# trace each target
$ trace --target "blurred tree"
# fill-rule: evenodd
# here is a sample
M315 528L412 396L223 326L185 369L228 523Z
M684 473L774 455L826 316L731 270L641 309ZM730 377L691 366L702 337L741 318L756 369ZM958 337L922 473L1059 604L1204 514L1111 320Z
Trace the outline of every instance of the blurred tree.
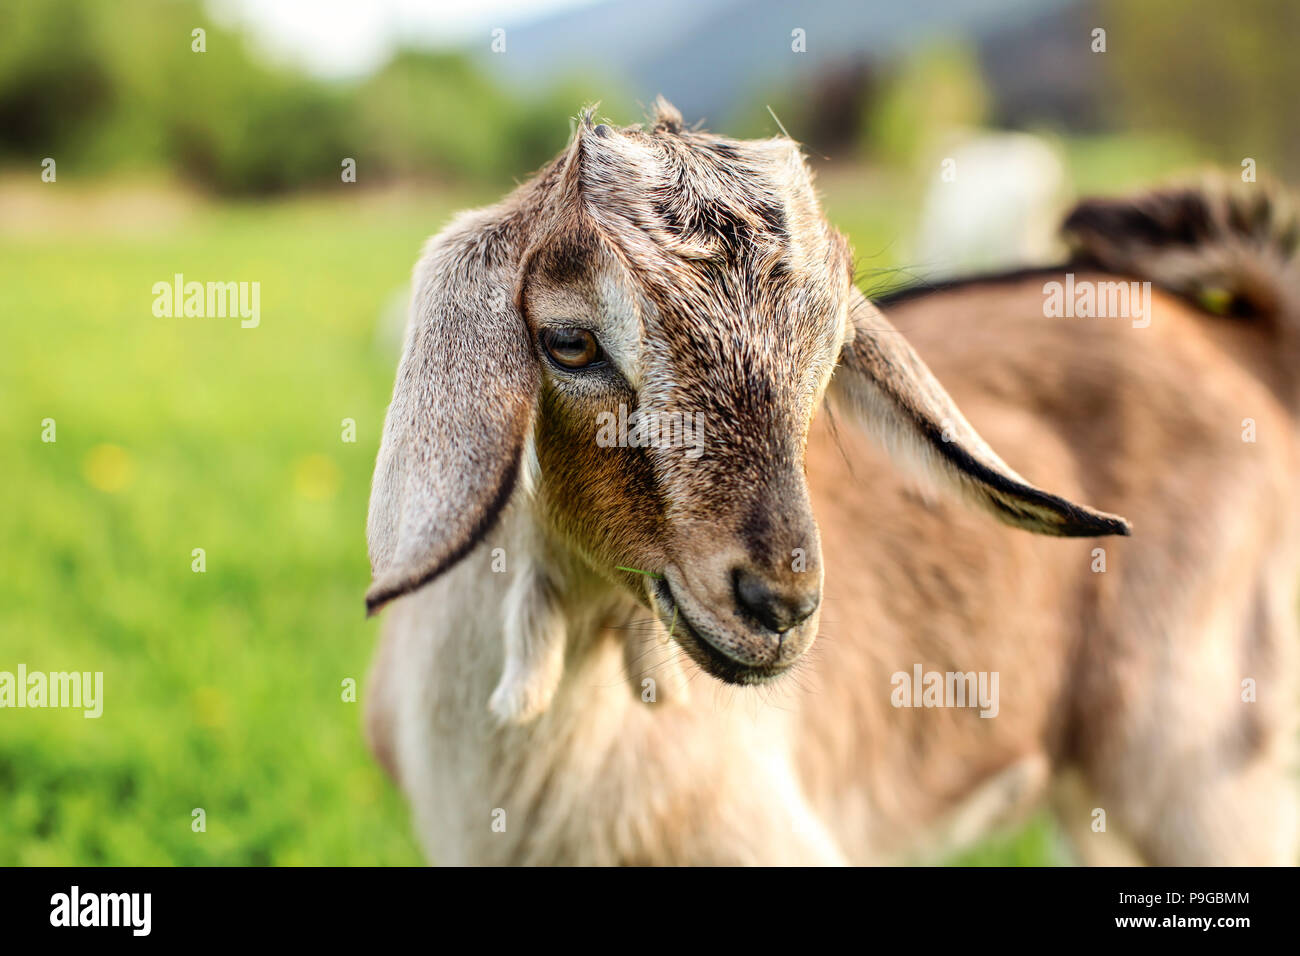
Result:
M572 119L601 92L600 112L618 124L636 120L616 86L576 75L560 78L530 97L520 98L495 85L475 64L459 53L406 50L397 54L383 69L363 83L357 93L361 139L382 174L412 176L439 173L496 180L523 177L554 156L568 141Z
M85 0L6 0L0 7L0 159L27 165L53 155L64 169L85 175L119 169L170 171L193 183L224 194L260 194L337 182L343 157L356 158L362 183L374 183L386 177L445 176L501 181L526 175L562 148L577 110L610 86L568 77L523 98L506 92L464 56L452 52L402 51L373 76L352 85L329 83L262 61L242 34L211 20L198 0L132 0L114 5ZM194 52L190 33L198 26L206 31L205 52ZM605 98L621 122L635 118L629 111Z
M13 161L53 154L63 167L94 171L125 166L172 169L202 185L228 193L257 193L313 183L334 174L349 142L347 102L338 90L263 65L252 56L243 37L212 22L194 0L151 0L109 5L80 0L16 0L0 8L0 154ZM191 31L198 26L206 30L206 52L193 52Z
M845 58L795 85L771 83L756 91L726 121L722 128L740 138L757 138L777 135L780 131L772 114L793 138L805 145L809 154L840 154L856 143L862 116L877 93L874 69L863 58Z
M515 169L510 139L511 100L459 54L407 50L399 51L386 66L362 83L356 94L360 150L386 175L426 175L437 172L461 175L499 177Z
M868 99L863 128L863 139L868 150L892 162L909 163L928 153L953 130L981 126L988 111L988 96L977 58L969 47L955 40L925 46L904 60L884 80L879 98Z
M92 18L82 0L51 0L44 4L17 2L0 5L0 156L28 159L35 154L47 155L66 145L70 135L84 133L106 109L112 96L112 80L94 45Z
M1100 0L1102 22L1108 29L1108 48L1102 60L1112 77L1119 115L1131 125L1144 129L1182 133L1221 152L1221 162L1232 167L1248 156L1257 159L1261 169L1293 177L1300 176L1300 125L1297 121L1297 93L1300 89L1300 59L1294 50L1300 39L1300 3L1295 0L1240 0L1229 5L1205 0L1147 0L1140 4L1116 0Z

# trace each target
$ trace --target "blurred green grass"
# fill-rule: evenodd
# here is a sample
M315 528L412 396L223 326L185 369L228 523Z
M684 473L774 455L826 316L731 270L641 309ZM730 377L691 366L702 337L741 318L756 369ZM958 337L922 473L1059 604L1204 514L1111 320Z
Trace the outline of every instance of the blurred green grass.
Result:
M342 681L353 677L361 693L377 626L364 620L362 596L368 576L363 527L371 469L395 358L375 343L378 310L404 283L421 243L450 212L451 196L366 210L338 200L205 208L147 236L29 231L0 238L0 281L5 303L0 345L0 396L9 506L0 510L0 639L6 669L104 671L104 712L97 721L68 710L6 710L0 739L0 864L266 864L419 862L401 802L362 748L359 704L342 702ZM237 319L154 318L151 286L178 271L193 279L260 281L262 325L241 330ZM57 443L41 442L41 421L57 421ZM191 832L191 810L206 810L207 832ZM206 549L206 574L191 571L193 548ZM356 419L357 442L341 441L344 418Z
M0 405L8 506L0 510L0 669L103 671L105 709L97 721L70 710L8 710L0 727L0 864L418 864L405 806L363 747L360 704L342 701L342 681L353 678L360 698L378 624L363 619L362 597L368 578L364 530L370 475L396 363L395 345L382 346L380 313L403 288L422 243L453 211L494 197L461 192L303 198L266 204L184 205L171 215L127 202L91 217L93 192L70 191L55 210L39 198L16 224L0 203ZM918 198L897 182L847 172L824 181L828 212L851 235L865 269L891 269ZM180 271L188 279L261 282L261 327L242 330L236 318L154 318L152 285ZM1017 832L997 836L953 861L972 865L1061 863L1052 826L1042 815ZM56 420L57 442L41 442L42 420ZM191 831L192 809L205 809L207 832ZM190 570L195 547L206 550L206 573ZM356 420L356 443L340 440L346 418Z

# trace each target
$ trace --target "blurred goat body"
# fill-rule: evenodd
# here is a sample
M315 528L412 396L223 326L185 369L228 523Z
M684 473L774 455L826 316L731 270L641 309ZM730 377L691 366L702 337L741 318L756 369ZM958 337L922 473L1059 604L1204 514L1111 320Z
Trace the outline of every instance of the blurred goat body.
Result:
M998 275L865 302L829 296L825 310L857 322L827 343L838 358L827 410L779 419L801 433L808 499L820 530L798 527L823 571L819 642L773 681L782 641L765 657L704 623L678 556L683 543L658 556L655 543L696 525L723 550L737 526L779 537L778 519L750 507L734 526L720 503L716 527L666 505L649 528L626 526L607 554L594 526L565 511L585 483L616 496L636 480L610 481L599 461L647 462L647 486L670 499L699 465L651 460L657 449L547 450L547 432L575 401L571 379L522 369L520 390L537 389L519 438L519 480L469 495L467 532L426 555L410 541L442 535L411 474L478 459L418 432L422 335L437 335L446 312L428 305L444 247L432 247L417 277L417 301L371 503L373 609L391 602L367 700L370 745L406 792L429 860L444 864L712 864L871 863L933 858L1048 803L1085 861L1208 864L1295 862L1297 801L1289 773L1296 707L1297 476L1300 472L1296 362L1300 333L1293 237L1274 202L1190 190L1080 206L1068 221L1076 283L1138 278L1156 284L1145 328L1117 318L1044 318L1044 286L1064 269ZM730 159L744 144L685 132L664 105L650 132L585 127L561 168L625 135L627 151L716 150ZM939 696L910 707L899 674L997 675L995 714ZM486 236L512 228L493 216L461 222L475 232L457 262L493 262ZM808 215L785 217L792 243L816 248ZM642 364L626 374L643 405L656 375ZM612 568L620 552L660 577L621 575ZM799 500L805 488L772 479L776 505ZM521 301L517 271L512 289L490 293L501 310ZM1071 503L1097 501L1133 520L1132 537L1124 521ZM476 414L435 393L447 414ZM548 489L577 481L558 503Z

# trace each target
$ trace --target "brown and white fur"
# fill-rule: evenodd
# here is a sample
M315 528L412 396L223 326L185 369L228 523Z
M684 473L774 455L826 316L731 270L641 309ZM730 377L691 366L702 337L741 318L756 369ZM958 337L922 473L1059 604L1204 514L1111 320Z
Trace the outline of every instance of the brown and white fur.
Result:
M1298 445L1296 354L1300 331L1293 235L1269 198L1186 191L1081 205L1067 225L1079 252L1074 264L869 301L854 287L849 246L823 219L798 147L786 139L742 143L685 128L662 100L649 127L612 128L583 117L567 151L495 207L463 215L430 243L418 267L410 328L378 460L370 514L371 612L389 606L366 705L370 745L407 794L428 859L441 864L731 864L864 863L927 859L1048 802L1085 860L1212 864L1294 862L1297 807L1288 765L1295 717ZM1156 282L1148 328L1120 318L1045 318L1043 285L1068 269L1080 280L1149 279ZM703 415L706 449L602 447L596 415L618 407ZM895 707L893 674L926 671L999 674L997 716L969 707ZM547 357L546 330L577 328L599 339L604 364L573 371Z

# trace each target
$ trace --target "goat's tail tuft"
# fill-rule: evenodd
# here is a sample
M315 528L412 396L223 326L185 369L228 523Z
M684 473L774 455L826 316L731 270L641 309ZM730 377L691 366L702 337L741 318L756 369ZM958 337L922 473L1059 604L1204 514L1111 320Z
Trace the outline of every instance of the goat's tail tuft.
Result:
M1159 190L1124 199L1098 199L1081 202L1066 219L1063 230L1074 251L1074 262L1144 279L1195 302L1208 311L1229 316L1258 319L1276 325L1279 335L1292 342L1300 340L1300 274L1296 254L1300 238L1300 221L1283 191L1262 183L1237 183L1218 177L1196 187Z

